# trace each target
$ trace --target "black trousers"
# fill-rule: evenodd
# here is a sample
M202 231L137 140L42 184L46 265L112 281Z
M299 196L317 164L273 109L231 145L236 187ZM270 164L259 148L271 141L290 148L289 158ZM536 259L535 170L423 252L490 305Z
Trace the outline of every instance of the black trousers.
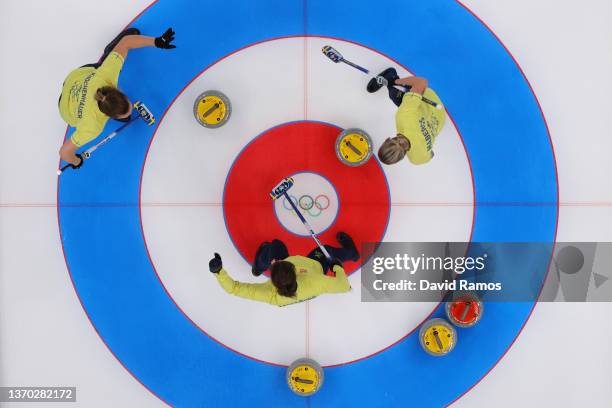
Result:
M356 254L352 249L333 247L329 245L324 245L325 248L329 253L332 259L337 259L343 263L354 258ZM317 261L322 265L324 273L329 270L329 261L317 245L307 256L307 257Z
M287 257L287 252L286 247L283 243L282 245L275 245L270 247L271 250L260 255L260 259L256 259L254 263L257 265L259 273L269 268L272 259L283 259ZM342 262L354 259L356 256L355 250L338 247L334 247L329 245L324 245L324 246L334 260L335 258ZM322 265L324 273L329 270L329 262L318 246L311 250L307 256L309 258L317 261Z
M388 89L389 97L394 104L399 107L401 105L403 97L409 90L409 87L406 91L402 91L393 86L388 85L387 87Z
M116 46L122 38L128 35L133 35L141 33L138 29L134 28L129 28L124 30L120 33L109 43L105 47L102 55L98 62L84 65L81 67L90 67L99 68L106 58L112 51Z

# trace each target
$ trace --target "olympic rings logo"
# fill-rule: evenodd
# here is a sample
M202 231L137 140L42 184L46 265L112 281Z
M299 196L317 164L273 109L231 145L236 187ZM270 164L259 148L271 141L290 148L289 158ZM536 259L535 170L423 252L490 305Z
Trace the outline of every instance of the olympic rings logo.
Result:
M299 208L303 210L313 217L317 217L321 215L323 211L327 210L330 206L330 200L328 196L324 194L320 194L313 198L311 195L305 194L297 198L293 195L289 195L289 199ZM286 197L283 200L283 208L289 211L293 211L293 209Z

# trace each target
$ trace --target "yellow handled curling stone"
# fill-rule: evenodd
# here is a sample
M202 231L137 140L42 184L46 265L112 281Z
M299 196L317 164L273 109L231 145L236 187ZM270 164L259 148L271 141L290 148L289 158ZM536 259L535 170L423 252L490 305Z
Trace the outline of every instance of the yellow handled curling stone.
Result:
M435 318L428 321L423 324L419 332L419 337L421 345L427 353L433 356L443 356L451 352L455 346L457 341L457 334L455 328L450 323L443 319L439 318Z
M209 128L217 128L224 125L229 120L232 111L230 102L227 96L219 91L210 90L201 94L196 100L194 104L194 115L199 123L203 126Z
M363 130L355 128L350 128L341 132L336 141L336 153L339 160L346 165L354 167L363 165L370 159L373 149L372 141L369 135Z
M293 362L287 369L287 380L289 388L296 394L300 396L310 396L317 392L321 387L323 383L324 377L323 371L320 365L314 360L306 358L302 358Z

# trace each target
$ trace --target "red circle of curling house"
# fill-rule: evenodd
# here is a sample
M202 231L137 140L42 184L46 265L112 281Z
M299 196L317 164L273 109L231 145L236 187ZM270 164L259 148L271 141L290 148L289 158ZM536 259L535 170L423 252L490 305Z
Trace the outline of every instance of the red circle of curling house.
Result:
M238 154L227 176L223 196L223 212L228 233L237 249L247 262L252 263L257 248L262 242L280 238L286 244L291 255L305 255L313 249L315 244L311 238L298 236L287 231L279 222L274 213L274 204L269 195L273 187L284 178L300 172L314 172L326 178L333 184L338 196L339 208L335 222L319 237L323 243L338 246L334 235L343 230L352 236L359 249L364 242L379 242L383 240L390 214L390 195L386 178L378 161L373 159L361 167L350 167L343 164L337 159L335 152L335 141L342 129L326 123L306 121L301 121L280 125L266 131L254 139ZM358 262L345 262L346 273L351 273L360 266Z

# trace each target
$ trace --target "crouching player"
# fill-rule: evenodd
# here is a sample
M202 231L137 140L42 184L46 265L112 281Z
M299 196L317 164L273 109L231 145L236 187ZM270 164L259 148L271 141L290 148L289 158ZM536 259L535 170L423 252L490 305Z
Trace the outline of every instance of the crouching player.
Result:
M445 113L443 109L438 109L428 102L432 102L441 105L440 97L428 86L428 82L425 78L417 77L400 78L394 68L388 68L370 81L367 87L368 92L372 93L377 91L386 83L389 97L398 108L396 115L396 125L397 133L395 137L387 138L378 150L378 156L381 162L388 165L400 162L405 156L412 164L423 164L429 162L434 157L433 146L437 136L445 125ZM395 85L403 87L408 91L402 91L396 88Z
M209 262L209 269L216 277L220 285L227 293L243 298L267 303L278 306L283 306L308 300L325 293L341 293L348 292L351 287L343 267L342 262L349 260L355 261L359 260L359 254L353 241L348 234L340 232L336 237L342 248L325 246L334 259L329 262L317 247L307 257L301 256L289 256L279 260L282 256L287 254L286 248L281 241L275 240L271 243L263 243L258 252L253 268L253 272L256 276L263 272L262 268L269 268L271 275L271 279L264 283L244 283L233 280L223 267L220 255L216 253L214 258ZM330 272L327 276L325 273L328 268Z
M107 45L99 62L85 65L72 71L65 80L58 104L61 117L71 126L77 128L69 139L65 141L60 150L61 159L71 164L72 169L79 169L83 163L83 158L80 154L76 153L79 148L95 139L103 130L109 118L122 122L128 122L132 115L132 102L117 88L120 74L125 60L130 50L145 47L156 47L162 49L173 49L174 31L170 28L159 37L149 37L140 35L140 31L135 28L128 28L118 35L112 42Z

